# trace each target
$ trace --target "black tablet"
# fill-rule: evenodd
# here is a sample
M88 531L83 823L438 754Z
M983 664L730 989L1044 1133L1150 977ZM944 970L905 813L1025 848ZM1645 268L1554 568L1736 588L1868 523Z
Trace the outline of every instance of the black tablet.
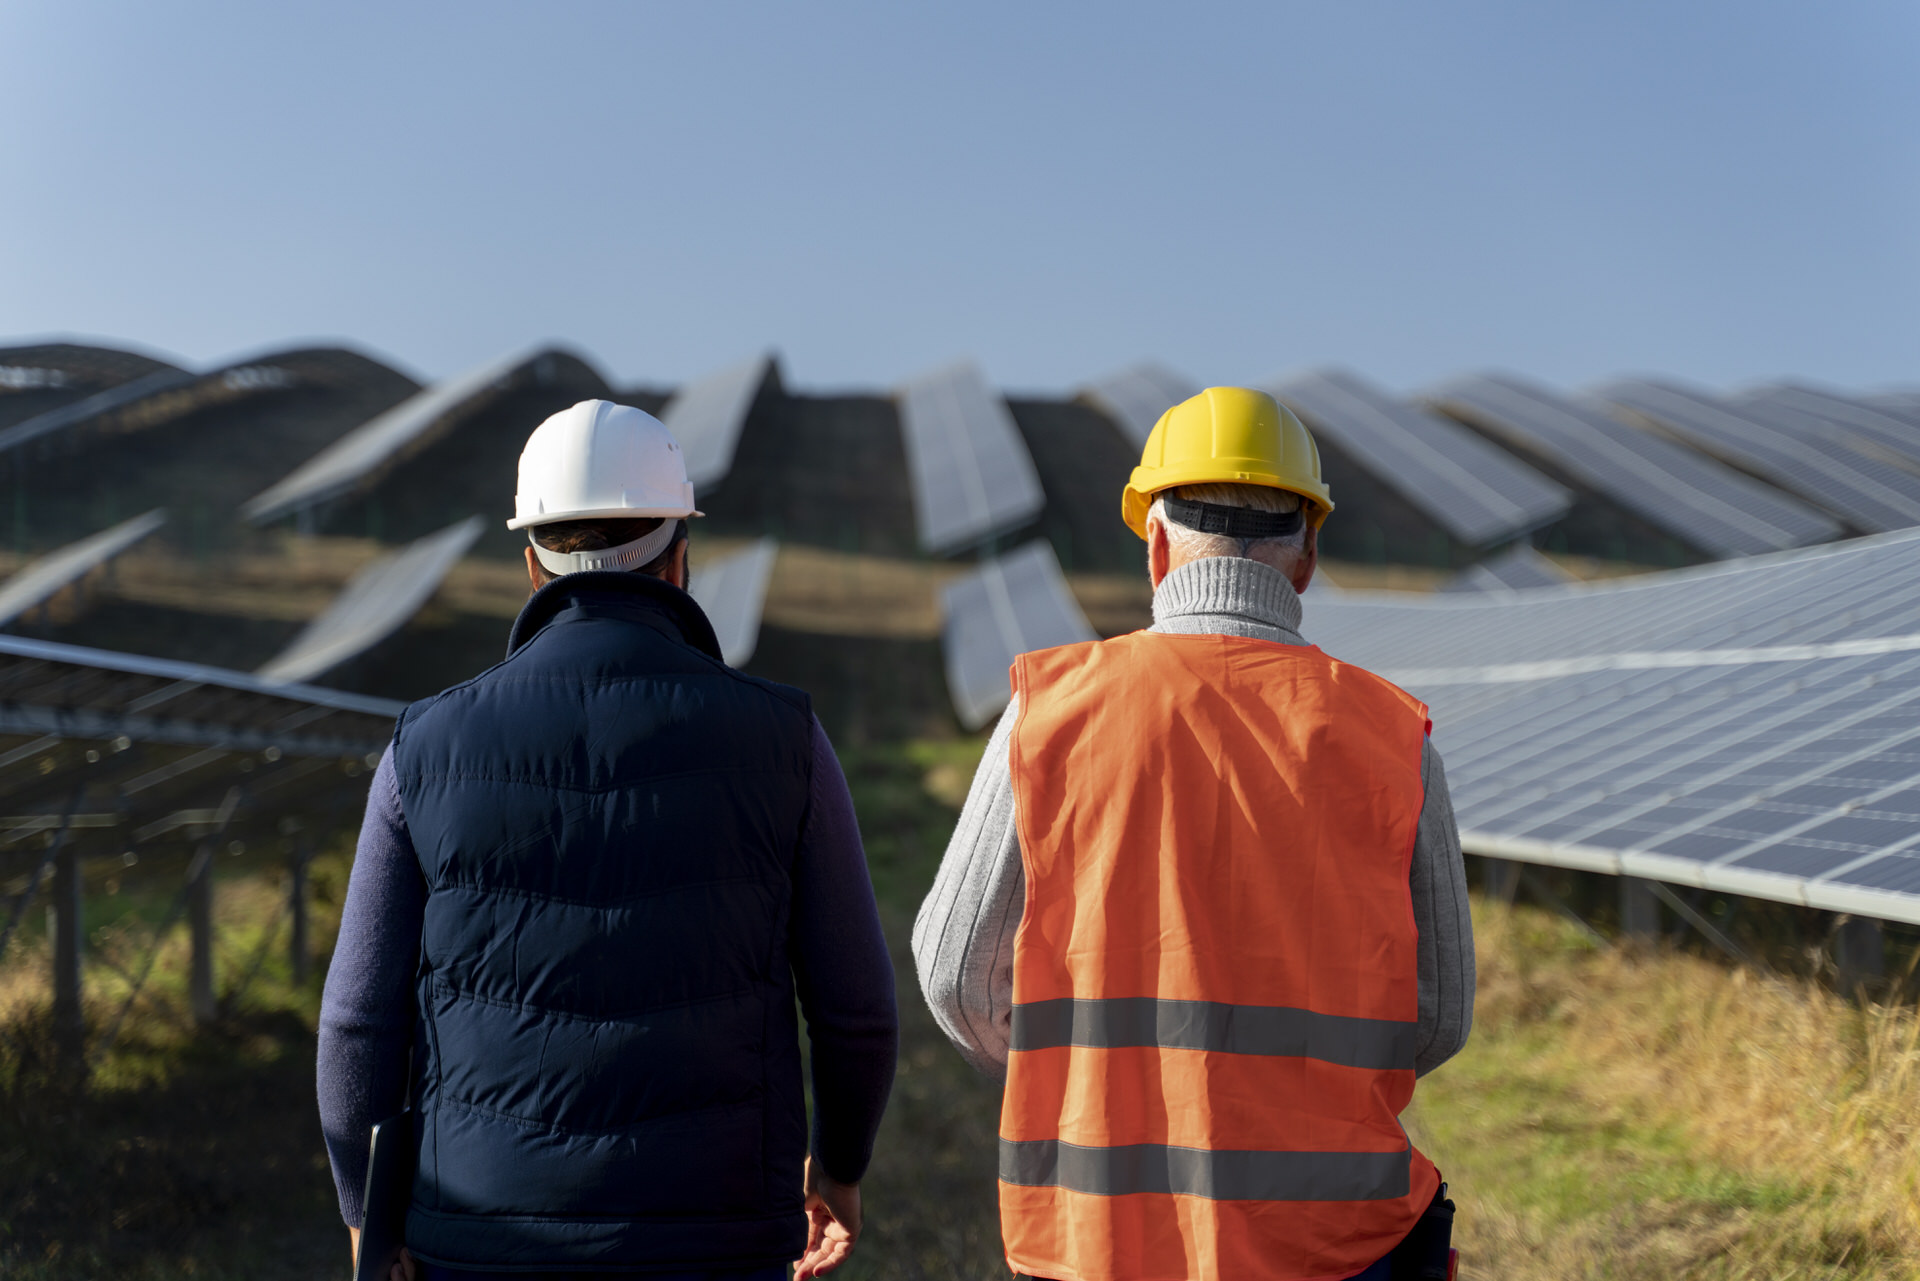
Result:
M415 1155L412 1111L406 1110L373 1125L364 1195L364 1217L354 1281L387 1281L402 1249L406 1216L411 1200Z

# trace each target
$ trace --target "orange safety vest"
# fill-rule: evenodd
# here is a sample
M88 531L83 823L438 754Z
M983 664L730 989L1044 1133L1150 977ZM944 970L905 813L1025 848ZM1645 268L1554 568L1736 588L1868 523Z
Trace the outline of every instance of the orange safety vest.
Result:
M1027 899L1015 946L1011 1048L1000 1133L1000 1207L1008 1262L1016 1272L1064 1281L1302 1281L1350 1277L1390 1253L1434 1198L1439 1175L1398 1123L1414 1089L1418 957L1408 870L1423 798L1422 747L1430 725L1425 706L1382 679L1311 649L1231 636L1142 633L1023 655L1013 669L1021 707L1010 750Z

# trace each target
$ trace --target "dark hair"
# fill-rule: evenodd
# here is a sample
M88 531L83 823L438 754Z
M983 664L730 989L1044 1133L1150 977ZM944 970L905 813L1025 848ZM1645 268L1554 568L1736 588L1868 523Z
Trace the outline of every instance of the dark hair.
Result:
M556 522L536 527L532 532L539 546L560 553L601 550L634 542L656 531L664 520L659 517L626 519L594 519ZM649 563L632 571L658 577L663 574L671 562L676 547L688 540L686 520L677 519L677 529L664 550Z

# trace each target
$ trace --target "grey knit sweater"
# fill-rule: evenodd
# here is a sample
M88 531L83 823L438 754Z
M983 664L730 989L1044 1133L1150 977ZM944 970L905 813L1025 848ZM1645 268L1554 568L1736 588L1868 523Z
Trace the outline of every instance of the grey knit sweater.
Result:
M922 989L938 1024L969 1062L989 1076L1004 1077L1010 1038L1013 946L1025 903L1024 869L1015 826L1009 748L1018 699L1006 709L989 741L932 890L918 913L911 941ZM1416 1071L1422 1075L1454 1055L1464 1044L1470 1030L1475 982L1474 954L1462 855L1441 761L1429 743L1422 758L1425 793L1411 864L1410 882L1418 936L1418 1020ZM1187 563L1166 576L1153 597L1154 632L1184 634L1226 634L1300 645L1301 599L1284 576L1265 564L1242 558L1214 557Z

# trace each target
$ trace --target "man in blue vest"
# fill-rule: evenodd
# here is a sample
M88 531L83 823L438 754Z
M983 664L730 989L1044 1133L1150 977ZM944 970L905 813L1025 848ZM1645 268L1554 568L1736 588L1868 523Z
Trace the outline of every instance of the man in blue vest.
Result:
M521 460L514 529L528 529L531 596L515 624L503 663L405 711L375 775L321 1011L319 1105L344 1217L357 1245L370 1124L412 1104L418 1156L400 1275L415 1281L621 1273L747 1281L828 1273L849 1255L860 1230L859 1187L893 1075L898 1034L892 976L844 776L804 693L730 670L688 585L686 519L697 515L680 448L661 422L636 409L588 400L550 418L531 435ZM815 1100L809 1142L795 1000L806 1018Z

